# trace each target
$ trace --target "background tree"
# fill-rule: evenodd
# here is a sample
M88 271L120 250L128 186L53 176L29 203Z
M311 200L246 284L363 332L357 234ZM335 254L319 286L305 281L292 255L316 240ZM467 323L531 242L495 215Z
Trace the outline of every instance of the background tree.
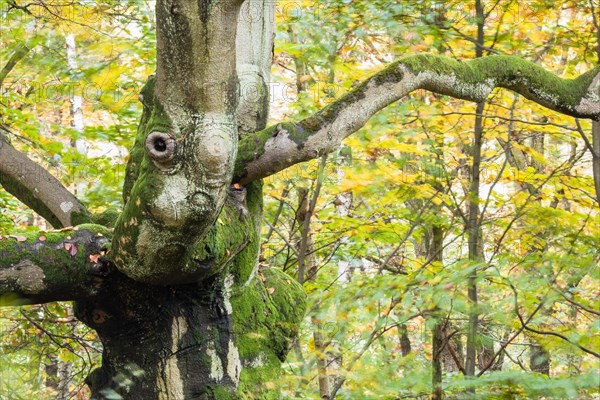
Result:
M512 129L519 114L533 106L507 102L504 87L555 111L583 119L577 131L587 140L588 119L599 117L597 68L558 44L552 48L566 53L574 71L558 71L574 80L562 79L523 58L498 55L460 62L437 55L405 56L374 75L364 69L353 74L349 66L370 60L387 61L392 53L440 52L470 60L474 54L453 54L464 39L493 54L504 29L515 29L501 19L521 8L511 2L478 5L497 29L492 44L471 37L471 30L483 22L465 19L465 8L444 11L435 3L383 8L384 2L281 3L289 11L277 13L273 3L257 1L188 2L163 0L156 3L156 39L150 12L111 8L111 4L90 5L8 2L5 11L16 27L76 25L90 34L91 58L103 49L102 31L115 28L124 55L85 70L86 49L79 66L98 82L114 82L132 64L138 77L155 69L127 44L132 35L147 49L157 40L157 70L141 91L142 116L124 175L123 210L103 210L119 201L113 185L95 185L82 203L58 182L24 155L34 144L47 144L56 166L65 165L64 155L84 159L64 149L60 136L82 137L76 129L64 133L48 144L37 120L25 117L39 112L28 98L39 89L9 90L4 114L0 167L3 187L56 227L78 225L62 231L7 235L2 239L2 288L4 305L76 300L75 316L96 331L103 346L102 365L87 378L94 396L135 398L256 397L279 396L279 370L304 311L304 297L294 277L308 288L321 397L337 395L413 395L430 391L426 362L374 391L362 383L371 376L382 380L382 371L367 360L390 360L388 333L408 324L454 322L445 342L469 332L472 342L498 338L491 361L504 354L524 330L596 357L592 330L575 340L570 332L551 329L553 314L542 310L577 308L593 315L594 306L564 290L564 277L577 276L567 287L589 287L588 275L597 259L594 200L578 200L578 207L555 215L522 191L502 199L493 188L517 179L564 197L555 199L572 208L563 188L575 186L587 194L593 186L589 175L575 173L576 163L561 161L560 142L547 175L508 175L509 146L522 146ZM298 163L338 151L341 141L367 123L368 127L353 137L352 165L342 180L342 194L352 188L352 219L339 218L337 208L318 203L327 194L327 165L323 157L318 177L297 211L278 206L270 237L285 242L282 253L269 254L267 243L259 259L263 179ZM267 124L274 16L291 18L285 33L291 38L300 106L292 121ZM490 168L490 188L474 201L473 188L460 174L472 163L462 150L472 137L462 118L472 107L442 95L482 103L491 96L496 119L510 122L481 144L483 169ZM110 129L85 129L83 136L98 143L130 144L135 106L124 100L121 108L101 90L99 104L119 110ZM492 392L522 390L510 372L477 380L446 377L445 390L461 392L466 386ZM479 203L482 251L475 259L461 255L463 238L474 233L464 203ZM512 255L510 248L533 249L539 221L561 221L569 216L573 223L545 233L548 251ZM29 54L48 60L47 52L30 52L34 42L13 46L5 70L10 71ZM539 4L533 9L540 14L565 13L585 20L591 7L550 10ZM287 233L278 225L290 212L295 222L303 221L297 249L291 223ZM580 380L561 380L567 394L584 389L592 382L584 373ZM396 107L393 113L374 114L420 88L437 94L419 93ZM476 307L463 294L466 277L480 290ZM427 355L427 338L402 363ZM326 243L317 234L329 230L343 233ZM495 368L482 362L477 370L463 372L482 375ZM426 252L419 251L432 229L438 229ZM308 100L312 87L326 81L318 90L316 105ZM311 342L300 341L296 355L311 349ZM361 273L338 267L350 259ZM52 50L65 37L42 41ZM461 322L476 311L478 325ZM514 232L515 224L528 230L531 237ZM435 114L444 114L444 123L436 127ZM487 119L475 110L482 129ZM304 357L304 371L310 371L310 358ZM437 260L440 244L448 254ZM568 41L579 36L555 33ZM92 15L72 15L81 8ZM536 125L562 128L546 121ZM513 54L511 41L503 53ZM351 299L352 308L338 307ZM548 390L541 384L530 392ZM285 265L289 275L274 267ZM590 323L573 328L583 332Z

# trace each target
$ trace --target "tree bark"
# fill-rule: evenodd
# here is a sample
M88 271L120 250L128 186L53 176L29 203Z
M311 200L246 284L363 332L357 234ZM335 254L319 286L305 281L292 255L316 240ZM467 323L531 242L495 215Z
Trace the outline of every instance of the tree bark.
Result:
M600 208L600 122L595 120L592 123L592 163L594 184L596 195L596 199Z
M432 399L437 400L442 399L443 391L443 386L442 353L444 349L446 341L444 330L447 322L444 317L438 315L439 320L436 323L433 329L432 334ZM438 263L442 266L443 260L443 232L441 226L432 226L430 232L430 239L427 244L427 259Z
M44 168L13 147L4 135L0 134L0 183L7 191L46 219L53 227L58 228L80 224L89 221L89 213L83 204L72 194L52 175Z
M0 305L7 306L12 305L35 304L56 301L65 301L88 298L95 295L104 281L104 276L110 272L110 263L102 257L109 242L111 232L102 226L85 224L76 228L55 232L28 234L21 236L0 236Z
M400 344L402 356L404 357L408 356L411 352L412 351L410 339L408 335L408 330L406 324L403 324L398 328Z
M550 374L550 353L539 344L533 344L529 346L530 352L530 367L532 371L540 373L549 376Z
M219 277L201 286L195 284L172 287L152 287L134 282L124 277L92 301L77 302L75 315L98 332L104 346L102 367L94 371L87 380L94 398L165 399L234 398L248 396L259 398L278 398L277 378L281 363L288 351L289 339L294 333L294 327L302 317L304 310L300 288L290 277L274 269L264 270L265 281L253 279L239 282L233 270L224 278Z
M233 180L242 184L269 176L297 163L309 160L338 149L342 140L362 127L370 117L382 109L418 89L424 89L437 93L475 102L483 102L496 86L509 89L548 108L576 117L589 118L600 118L600 65L573 80L562 79L534 64L514 56L487 56L463 62L437 55L416 55L402 58L365 81L333 103L309 117L294 123L286 122L274 125L240 141Z
M482 258L482 248L480 242L481 229L479 213L481 156L483 141L483 120L482 116L485 108L485 101L477 103L474 131L474 138L470 153L472 160L471 170L469 176L470 180L467 198L468 217L465 229L468 236L468 256L472 270L468 279L469 314L465 366L465 376L475 376L476 355L479 313L478 308L478 289L477 284L478 268L477 264ZM480 0L475 1L477 25L476 56L479 60L483 56L485 17L483 5Z

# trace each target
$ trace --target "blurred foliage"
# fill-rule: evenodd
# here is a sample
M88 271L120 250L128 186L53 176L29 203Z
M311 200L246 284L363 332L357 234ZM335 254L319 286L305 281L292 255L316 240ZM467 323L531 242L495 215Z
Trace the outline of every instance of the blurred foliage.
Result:
M319 398L317 360L324 350L315 348L313 334L317 326L324 326L330 387L343 380L338 398L428 398L431 388L431 331L442 315L464 346L469 307L466 282L471 269L478 267L480 339L503 357L502 370L486 371L478 380L467 379L458 371L444 371L444 388L447 398L467 398L466 386L476 387L474 398L595 398L598 394L598 358L579 350L578 345L597 353L600 348L597 298L600 222L591 173L591 157L580 134L590 135L589 121L580 121L581 133L575 120L545 109L505 90L496 90L485 106L481 201L484 262L474 266L467 261L466 197L475 112L474 104L420 91L374 116L365 127L345 141L352 155L331 155L310 227L318 276L305 284L313 304L295 351L290 354L287 366L287 398ZM465 59L475 57L475 1L432 2L290 1L279 7L275 75L300 92L282 117L291 118L305 115L325 105L392 60L403 55L430 52ZM502 1L485 3L485 54L515 54L536 62L561 76L573 77L595 65L597 45L590 2ZM299 188L315 188L317 162L294 167L266 180L266 221L275 227L264 226L263 262L283 266L295 276L300 230L297 220ZM433 262L423 255L423 247L433 226L442 228L444 240L443 263ZM550 378L532 371L529 359L531 344L540 344L550 355ZM410 355L402 356L401 329L407 329L412 349ZM524 155L528 166L522 170L508 161L514 151ZM541 134L546 140L541 154L531 142ZM532 328L547 334L537 334L523 329L519 316ZM345 210L343 198L351 198L351 206ZM297 86L297 70L304 74Z

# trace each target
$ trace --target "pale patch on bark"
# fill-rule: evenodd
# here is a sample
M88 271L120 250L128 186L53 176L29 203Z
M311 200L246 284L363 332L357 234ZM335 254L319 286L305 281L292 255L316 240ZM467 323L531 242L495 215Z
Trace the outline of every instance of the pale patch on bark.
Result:
M234 283L234 277L232 274L228 274L224 281L224 291L223 289L224 305L225 309L228 315L231 315L233 311L232 305L230 301L231 295L231 289Z
M123 398L122 396L113 389L111 388L105 388L100 391L100 392L104 397L104 398L112 400L122 400Z
M266 362L266 355L264 352L260 352L258 356L249 361L245 362L245 366L249 368L256 368L264 366Z
M242 368L238 350L231 338L229 341L227 359L227 373L235 385L236 388L239 383L239 380Z
M215 346L213 342L209 342L207 350L207 354L211 360L211 367L210 378L218 382L222 380L224 376L224 372L222 362L215 349Z
M332 123L324 126L315 134L310 136L306 141L304 145L303 152L313 157L336 150L340 146L343 139L363 126L370 117L386 105L404 96L414 89L415 85L408 79L403 79L397 83L390 82L377 85L373 81L367 86L364 92L364 97L358 101L350 104L340 111L337 117Z
M45 275L43 269L38 266L29 260L23 260L7 269L0 270L0 281L9 282L14 282L15 286L19 288L19 293L26 294L39 294L47 288L44 282Z
M275 34L275 1L258 1L246 0L241 8L238 19L236 42L236 66L240 89L240 95L237 112L238 125L242 134L246 132L253 132L264 128L268 111L270 72L272 61L273 41Z
M166 272L162 265L163 264L154 264L154 270L146 271L141 267L144 265L151 265L152 261L156 259L158 252L162 250L167 244L163 242L162 231L148 221L143 221L140 227L139 233L136 244L136 252L140 255L139 259L130 260L128 264L128 276L134 279L147 277L148 275L157 274L162 274Z
M455 74L441 74L431 71L424 70L414 73L404 65L400 64L398 67L402 72L403 78L400 82L403 86L400 94L403 96L419 88L427 89L436 93L445 94L474 101L484 101L494 89L496 83L493 79L489 78L477 83L469 83L459 80Z
M258 270L259 258L260 254L257 254L256 260L255 260L253 269L252 269L248 278L244 284L244 287L247 287L253 280L257 274Z
M211 188L220 188L229 185L237 152L237 124L235 119L235 115L224 115L216 113L207 113L199 120L195 121L195 128L196 132L195 145L192 144L194 153L193 157L199 162L198 172L201 177L204 172L204 181L202 184Z
M163 371L158 371L157 383L159 390L159 400L180 400L184 398L183 387L183 382L179 368L177 364L177 359L176 354L179 349L179 344L180 338L188 331L188 326L184 317L174 317L172 322L171 339L172 343L171 348L171 356L166 360Z
M415 89L416 85L409 79L404 79L400 81L377 84L372 81L364 90L362 98L345 106L331 122L325 121L323 126L316 132L310 135L300 146L290 138L290 134L283 126L279 128L277 134L266 141L263 154L256 160L247 164L246 169L248 177L261 176L267 176L297 162L304 161L335 150L340 146L343 139L363 126L373 114L390 103L399 99Z
M260 156L256 161L250 163L245 167L249 175L254 175L255 171L261 171L265 169L269 172L273 172L276 170L270 171L271 157L275 156L280 160L286 160L288 163L292 161L295 154L297 153L296 144L290 137L289 132L285 129L281 129L276 137L270 137L265 144L265 150L264 155Z
M583 114L598 115L600 116L600 104L599 100L592 100L588 98L583 98L578 106L576 106L576 111Z
M435 92L465 99L469 99L475 101L484 101L495 87L495 83L491 78L479 83L467 83L458 79L455 74L440 74L430 71L421 71L416 75L416 79L423 83L419 86Z
M60 205L61 210L65 213L67 213L72 210L74 206L72 202L68 201L69 202L62 202Z
M233 173L233 166L237 151L237 126L235 122L235 116L216 113L205 113L196 115L187 115L188 121L195 129L187 135L175 132L174 136L178 142L176 158L168 169L153 171L153 175L143 178L156 181L157 193L147 200L150 206L149 214L144 214L143 220L136 222L140 225L135 254L125 245L136 238L129 238L121 231L128 223L121 223L115 228L116 255L117 267L130 278L156 284L180 283L194 278L194 272L186 271L186 264L177 261L186 259L185 255L177 259L173 259L172 254L182 247L189 249L194 248L189 243L199 241L211 227L222 208ZM130 208L134 209L140 205L128 201L124 213L128 213ZM186 126L180 121L175 121L177 126Z
M179 173L168 178L167 184L164 187L154 202L152 209L152 214L166 224L170 226L178 226L184 222L189 216L193 210L191 210L189 202L189 197L194 194L190 192L195 189L190 186L187 179Z
M258 114L262 111L260 108L263 98L268 96L268 87L263 76L258 68L249 64L237 65L238 75L240 90L240 95L241 99L237 109L238 121L238 125L243 132L250 132L259 129L257 121L260 119Z
M600 115L600 73L593 80L588 89L588 96L581 99L580 103L575 107L577 112L588 114Z

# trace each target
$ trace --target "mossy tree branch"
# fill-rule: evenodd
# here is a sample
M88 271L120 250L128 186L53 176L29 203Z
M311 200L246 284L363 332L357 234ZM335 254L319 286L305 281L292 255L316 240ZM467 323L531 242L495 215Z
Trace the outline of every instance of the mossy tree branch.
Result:
M377 112L419 88L460 99L481 102L496 88L506 88L548 108L574 117L600 119L600 67L596 67L575 79L563 79L530 62L515 56L489 56L463 62L437 55L416 55L402 58L365 81L354 90L310 117L295 123L284 123L272 126L250 137L243 138L240 144L233 181L243 184L266 177L302 161L306 161L337 149L343 139L359 129Z
M102 255L109 243L110 232L100 225L84 224L76 228L17 236L0 237L0 306L6 306L86 299L95 295L102 285L105 277L110 274L110 264Z
M57 228L75 225L89 221L90 214L82 203L51 174L44 168L10 145L6 139L0 133L0 183L4 189L46 219L53 227Z

